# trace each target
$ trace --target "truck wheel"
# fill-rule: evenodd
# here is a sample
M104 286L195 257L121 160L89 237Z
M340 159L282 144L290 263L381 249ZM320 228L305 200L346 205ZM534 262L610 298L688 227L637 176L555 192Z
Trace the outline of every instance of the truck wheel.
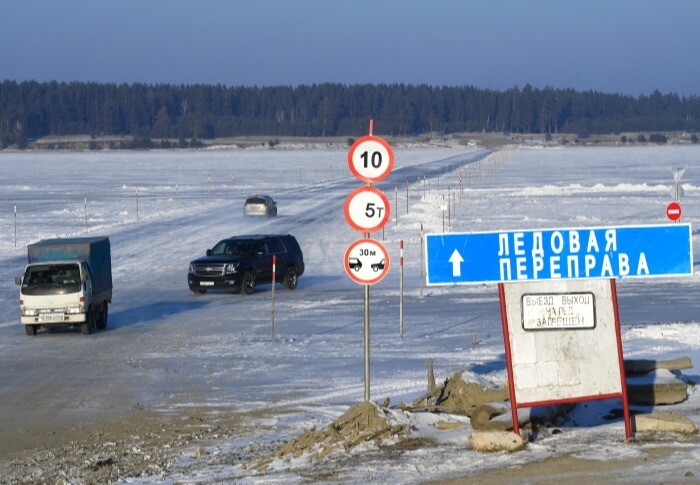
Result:
M35 325L25 325L25 331L26 335L31 336L35 336L37 333L37 326Z
M108 315L108 304L105 302L102 307L102 311L100 312L99 317L96 321L96 328L101 330L105 329L107 325Z
M201 289L196 289L192 291L196 294L205 294L207 291L207 289L199 288Z
M85 322L81 323L80 327L82 335L87 335L91 334L94 323L94 315L92 310L88 310L86 314L86 318Z
M253 293L256 284L255 279L255 274L251 271L246 271L243 277L242 284L242 289L245 294L250 295Z
M290 290L294 290L297 286L298 282L298 271L294 265L288 268L284 281L284 284L286 288Z

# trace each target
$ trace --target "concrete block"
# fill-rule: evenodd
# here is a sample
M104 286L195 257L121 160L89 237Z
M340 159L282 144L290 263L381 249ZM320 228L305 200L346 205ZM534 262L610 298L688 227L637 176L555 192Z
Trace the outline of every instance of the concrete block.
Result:
M632 417L632 424L635 432L642 433L646 432L651 433L658 433L671 432L685 434L694 434L698 432L698 429L690 419L683 415L672 413L653 413L651 414L637 414Z
M515 452L524 449L525 445L523 438L519 435L512 432L492 431L475 431L471 437L472 448L476 451L485 452L502 452L500 451Z

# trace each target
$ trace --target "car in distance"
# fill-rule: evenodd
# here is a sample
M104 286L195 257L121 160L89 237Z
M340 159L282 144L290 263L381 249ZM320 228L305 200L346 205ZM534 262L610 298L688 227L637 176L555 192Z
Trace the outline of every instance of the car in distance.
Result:
M258 284L272 283L273 256L276 256L275 282L280 282L291 291L297 287L298 279L304 272L305 268L302 251L295 237L291 235L272 235L261 235L236 236L219 241L213 248L206 251L206 255L191 262L189 266L188 277L189 289L195 293L205 294L209 289L240 291L251 295Z
M251 195L246 200L244 204L244 216L257 216L272 217L277 216L277 207L276 203L272 197L268 195Z

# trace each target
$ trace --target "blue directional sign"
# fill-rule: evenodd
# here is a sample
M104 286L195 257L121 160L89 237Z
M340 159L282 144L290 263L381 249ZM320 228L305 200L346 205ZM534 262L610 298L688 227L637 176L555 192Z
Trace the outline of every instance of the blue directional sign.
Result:
M662 225L559 229L470 233L427 234L426 247L427 285L470 284L474 283L574 279L685 276L693 274L691 224L668 224Z

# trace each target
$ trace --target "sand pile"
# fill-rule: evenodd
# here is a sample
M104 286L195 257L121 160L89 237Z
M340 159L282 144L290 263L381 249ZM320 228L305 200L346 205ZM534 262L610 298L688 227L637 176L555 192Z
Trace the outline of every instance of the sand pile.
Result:
M408 434L410 426L406 423L397 424L389 410L371 402L366 402L351 408L324 429L318 430L314 428L307 431L302 435L288 442L274 453L256 461L246 468L263 471L276 460L281 460L288 463L293 459L303 457L310 462L326 457L336 451L347 451L357 446L367 443L372 442L379 446L402 439Z
M444 384L429 394L412 403L415 410L421 408L454 414L470 416L475 409L483 404L495 402L502 402L509 399L508 388L494 389L489 389L476 382L469 382L462 379L462 372L456 372L453 376L447 379Z

